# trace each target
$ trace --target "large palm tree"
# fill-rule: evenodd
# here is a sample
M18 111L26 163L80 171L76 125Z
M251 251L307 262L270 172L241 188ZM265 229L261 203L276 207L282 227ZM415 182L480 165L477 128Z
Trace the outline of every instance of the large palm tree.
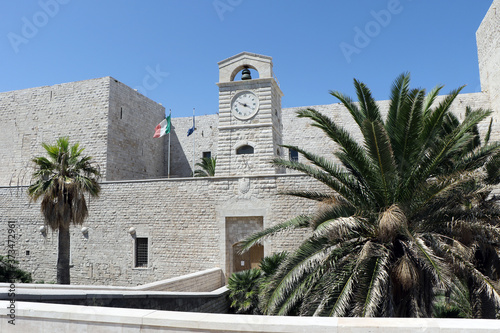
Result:
M81 225L88 214L88 210L84 194L87 193L96 198L101 190L98 181L100 174L99 169L91 163L91 156L82 156L83 148L79 148L79 143L70 146L68 137L60 137L54 145L42 143L48 157L36 157L32 160L35 164L35 170L32 183L28 188L28 194L34 202L41 198L41 211L47 226L58 233L57 284L70 284L70 223Z
M435 104L441 85L428 93L421 89L410 89L410 74L401 74L393 84L389 108L385 120L369 89L361 82L354 80L359 103L339 92L331 92L345 107L361 131L362 142L356 141L349 132L325 115L313 109L300 110L297 117L308 118L332 140L333 161L295 146L284 146L299 152L306 159L306 163L276 159L274 164L305 173L330 187L332 192L296 191L287 194L322 202L321 209L311 216L300 216L250 236L242 246L245 250L280 231L307 227L312 231L305 240L281 265L260 297L260 308L263 313L284 315L291 314L329 316L393 316L430 317L436 296L451 293L464 283L470 287L471 302L485 300L498 307L500 303L500 288L498 281L500 230L497 197L491 195L490 185L499 184L500 144L488 142L492 123L482 143L476 126L490 115L490 110L467 110L462 122L450 112L450 106L462 88L455 90ZM481 311L476 311L475 316L481 316Z

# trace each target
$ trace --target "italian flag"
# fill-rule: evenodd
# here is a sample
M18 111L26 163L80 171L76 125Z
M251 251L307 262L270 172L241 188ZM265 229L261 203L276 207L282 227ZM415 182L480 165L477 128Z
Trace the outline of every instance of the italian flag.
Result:
M166 134L170 133L171 123L171 117L170 115L163 120L156 126L155 131L153 138L158 138L163 136Z

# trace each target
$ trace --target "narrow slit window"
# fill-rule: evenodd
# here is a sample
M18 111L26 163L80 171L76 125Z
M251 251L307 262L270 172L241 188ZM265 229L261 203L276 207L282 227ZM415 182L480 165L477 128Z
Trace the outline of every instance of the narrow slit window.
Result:
M236 154L240 155L241 154L254 154L254 149L253 147L248 145L244 145L236 150Z
M136 238L136 246L135 251L136 249L135 267L147 267L148 265L148 238Z

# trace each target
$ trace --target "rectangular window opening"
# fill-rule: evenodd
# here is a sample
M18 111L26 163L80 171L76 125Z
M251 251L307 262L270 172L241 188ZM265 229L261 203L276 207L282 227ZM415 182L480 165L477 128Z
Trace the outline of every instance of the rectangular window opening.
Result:
M298 162L299 158L298 153L299 152L293 149L289 149L289 160L294 162Z
M203 153L203 158L211 158L211 151L206 151L204 152Z
M141 267L146 268L148 265L148 238L138 238L140 237L136 238L135 247L135 267Z

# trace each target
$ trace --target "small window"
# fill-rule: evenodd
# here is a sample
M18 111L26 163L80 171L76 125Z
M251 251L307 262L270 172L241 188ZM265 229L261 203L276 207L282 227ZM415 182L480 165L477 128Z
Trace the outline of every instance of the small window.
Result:
M136 253L135 262L135 267L144 267L144 268L148 266L148 238L138 238L140 237L136 238L135 255Z
M203 152L203 158L211 158L211 151L205 151L207 152Z
M254 149L253 147L248 145L244 145L236 150L236 154L254 154Z
M298 153L297 151L293 149L289 149L289 160L294 162L298 162Z

